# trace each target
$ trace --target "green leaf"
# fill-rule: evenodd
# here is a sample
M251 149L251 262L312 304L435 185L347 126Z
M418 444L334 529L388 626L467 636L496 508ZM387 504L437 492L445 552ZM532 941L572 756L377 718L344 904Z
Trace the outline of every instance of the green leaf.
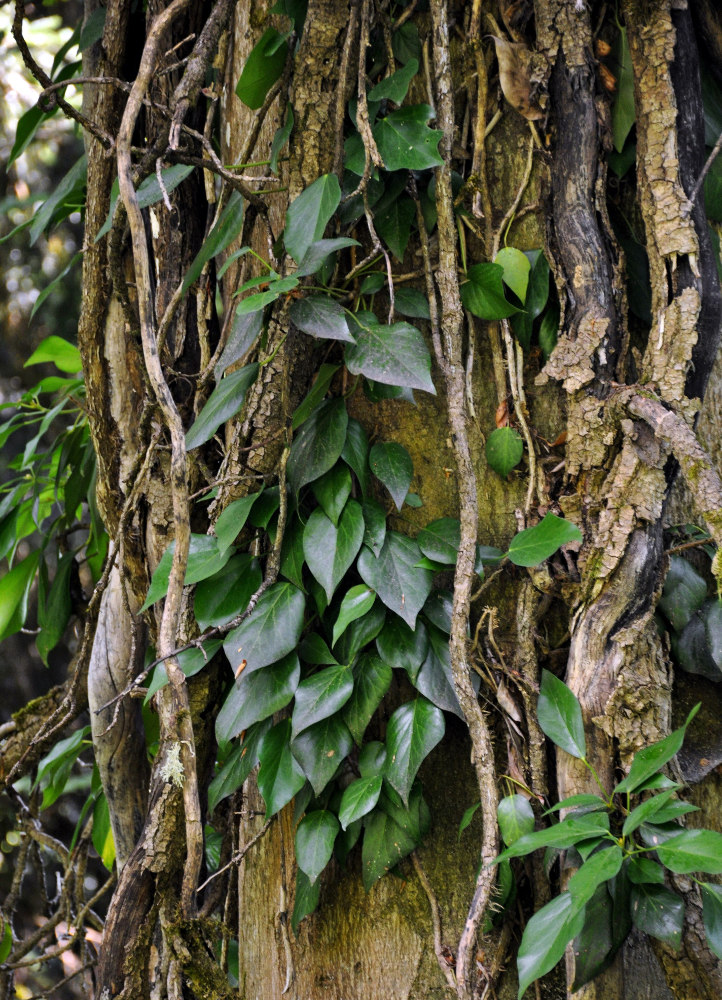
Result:
M300 666L297 654L293 651L278 662L251 673L243 671L228 695L216 719L216 736L219 741L226 743L257 722L267 718L284 708L290 702L297 690L300 678Z
M626 139L635 121L634 90L633 73L626 28L618 26L618 35L613 51L613 55L617 78L617 88L612 107L612 135L614 147L617 152L621 153L624 147Z
M586 754L586 747L583 720L580 705L575 695L566 685L547 670L543 670L537 709L538 722L545 735L569 754L582 760Z
M288 718L273 726L264 737L259 751L260 767L258 775L258 787L264 800L268 817L274 815L287 804L305 784L305 777L290 748L290 737L291 723Z
M577 907L569 893L565 892L555 898L531 917L524 931L517 958L519 985L518 997L521 998L531 983L551 970L563 956L567 945L582 929L584 922L584 910Z
M208 441L216 432L220 426L236 414L243 404L247 390L256 379L258 372L258 364L254 363L223 377L213 391L186 435L186 448L191 450Z
M582 541L582 535L579 529L572 523L549 512L536 526L520 531L512 540L507 554L511 562L519 566L527 567L537 565L547 559L563 545L572 541Z
M220 801L233 794L241 787L250 773L258 763L260 745L271 726L271 720L267 719L248 730L242 743L234 748L211 783L208 790L208 808L210 816Z
M209 233L184 278L182 288L183 295L200 276L204 266L213 258L224 250L241 232L244 210L244 201L239 191L233 191L225 207L218 220Z
M701 883L701 889L703 908L703 920L708 944L710 949L717 958L722 960L722 887L708 883Z
M460 841L462 832L468 828L481 805L481 803L477 802L465 810L459 825L458 840Z
M294 412L292 420L292 428L295 432L311 415L324 398L332 380L340 365L323 364L320 369L311 389L303 401Z
M712 874L722 874L722 834L707 829L692 829L683 831L657 847L657 852L660 862L671 871L681 874L686 874L699 871Z
M496 255L494 262L503 268L503 281L511 289L521 302L525 303L531 268L530 261L522 251L512 247L504 247Z
M305 598L302 592L288 582L273 584L261 597L251 615L236 629L229 634L224 645L224 651L236 675L244 659L247 665L242 669L249 673L275 662L296 648L302 631L305 608Z
M34 245L42 233L51 223L57 211L62 208L77 187L83 184L86 177L87 167L86 156L82 155L58 183L54 190L40 207L33 217L32 222L29 228L30 246ZM70 214L67 210L64 214Z
M442 739L445 731L445 723L443 713L434 705L424 698L420 697L409 703L403 705L394 712L388 723L386 740L388 761L385 777L401 796L404 804L408 806L408 797L412 784L422 762L431 751Z
M341 636L334 648L336 657L343 662L352 663L357 654L367 645L374 640L383 627L386 616L386 609L380 601L375 601L370 611L350 624Z
M707 598L707 584L687 560L677 555L672 555L663 590L658 607L670 622L675 631L681 632L690 620L694 612L700 609Z
M339 821L333 813L327 810L317 810L307 814L301 821L297 829L295 839L295 852L298 866L308 877L312 885L331 859L335 840L339 830Z
M259 563L248 554L244 553L231 558L219 572L199 583L194 594L194 612L196 620L201 629L225 625L247 608L250 598L259 588L263 578Z
M364 746L359 755L358 765L360 773L362 777L368 777L380 774L383 775L386 761L386 748L380 741L372 741Z
M0 963L4 963L7 959L12 951L13 939L12 927L9 920L3 919L4 928L3 930L2 939L0 942Z
M370 548L377 558L380 554L384 543L386 532L386 518L385 513L379 502L371 498L364 501L362 508L365 526L363 544Z
M411 20L407 20L397 28L393 28L392 41L392 50L395 57L402 65L413 59L420 60L422 55L422 49L417 25Z
M378 234L397 259L402 262L407 247L416 213L415 203L407 196L395 200L382 211L377 210L374 214L374 224Z
M350 471L345 464L337 463L331 469L313 483L312 491L323 511L330 520L336 525L347 501L351 493L352 485Z
M78 44L79 51L84 51L102 38L107 14L107 8L103 6L99 6L88 14L83 23Z
M525 351L530 348L534 321L543 311L547 303L549 295L549 282L550 268L542 250L526 252L525 256L529 259L531 267L525 301L525 312L514 315L511 320L512 329Z
M317 880L313 885L303 871L298 867L296 877L296 887L294 899L294 907L291 919L291 924L294 934L298 935L299 926L303 919L311 914L316 910L319 900L321 883Z
M396 669L402 669L406 671L413 684L429 652L429 635L423 623L419 622L414 630L395 616L387 622L376 640L376 645L382 660Z
M631 886L631 912L634 925L640 930L676 949L680 948L684 919L684 902L677 894L660 885L643 884Z
M297 516L293 516L284 533L281 552L280 574L301 590L305 591L303 576L304 557L303 550L303 534L304 526Z
M519 464L522 458L524 449L523 440L517 431L510 427L502 427L494 430L488 437L486 442L485 451L487 462L490 468L504 478Z
M287 465L287 474L289 483L294 494L297 496L302 486L316 479L332 467L340 456L345 442L348 421L348 417L344 400L336 398L322 403L302 424L292 443Z
M269 91L282 74L287 54L284 37L273 27L266 30L247 58L235 90L236 95L252 110L258 110L262 106Z
M413 474L413 462L407 450L400 444L393 442L380 442L373 445L369 458L369 464L372 472L388 489L397 508L400 512L410 485Z
M336 713L348 700L353 690L353 676L349 666L329 666L300 683L296 692L292 721L292 739L310 726Z
M418 60L412 58L401 68L384 79L368 92L367 100L371 102L387 99L397 104L401 104L406 96L411 81L418 71L419 65Z
M314 665L338 665L337 661L333 656L323 639L315 633L311 633L306 635L300 644L298 650L300 656L306 663Z
M560 322L560 313L558 305L552 305L545 312L542 318L539 330L539 343L544 359L547 360L556 346Z
M407 169L412 170L422 170L443 165L443 159L437 150L442 132L430 129L424 120L431 116L423 105L424 111L420 113L417 108L405 108L391 113L377 122L372 128L373 135L386 169L392 171Z
M206 667L221 645L222 639L213 639L205 642L200 647L194 647L183 650L177 655L178 665L186 678L192 677ZM156 666L143 703L148 704L155 693L168 683L165 665L162 661Z
M304 298L293 303L290 309L290 317L293 322L300 330L309 335L318 338L344 341L353 343L354 340L350 333L346 319L346 312L342 306L328 296L315 295Z
M374 883L416 847L417 841L412 835L401 827L383 811L376 809L366 823L362 851L362 873L364 888L369 892Z
M533 832L535 823L534 815L528 800L520 794L515 794L501 799L497 809L497 819L504 844L510 846L521 837Z
M629 859L627 871L629 879L632 884L642 884L646 883L659 884L664 884L665 879L664 870L658 863L647 858L639 857Z
M410 324L403 322L385 326L359 319L359 314L354 314L350 329L357 342L346 347L346 365L352 375L362 374L386 385L423 389L435 396L435 391L430 375L431 360L426 343L420 331Z
M613 932L614 916L613 902L606 884L601 884L592 895L584 910L584 926L571 945L574 956L574 979L571 990L576 990L592 980L610 965L616 951Z
M333 777L339 765L350 752L353 744L352 738L346 726L339 716L333 715L313 725L299 734L292 743L292 751L314 789L314 793L318 796Z
M364 528L361 506L355 501L349 499L339 520L338 528L320 509L315 509L310 516L304 530L303 544L306 561L312 574L324 588L329 603L342 578L350 567L362 544Z
M353 667L354 686L351 696L345 706L342 715L356 744L360 746L365 730L373 715L390 686L392 678L392 668L372 652L363 652Z
M683 726L678 729L662 740L642 749L635 754L629 773L615 788L613 794L619 794L623 792L634 792L653 775L667 764L679 751L683 743L687 727L694 717L699 707L698 704L689 714Z
M161 176L163 183L162 189L155 173L145 178L136 191L139 209L145 209L162 200L164 196L163 191L169 194L177 188L193 171L195 167L191 165L175 164L161 171ZM112 185L109 213L105 222L94 238L96 243L109 232L112 226L115 209L119 195L118 179Z
M457 558L460 541L460 523L458 519L452 518L440 518L430 523L420 531L417 537L417 542L424 555L435 562L447 565L455 565Z
M586 811L605 809L607 808L606 804L600 796L587 793L582 793L565 798L545 811L542 815L546 816L563 809L570 810L582 807Z
M38 607L38 624L41 630L36 639L36 646L44 665L48 666L48 654L62 639L70 617L72 606L70 591L71 574L75 561L73 553L65 553L59 559L54 579L46 601Z
M231 333L214 370L215 379L220 379L227 368L244 358L260 335L263 325L263 315L262 310L244 315L235 314L232 323Z
M217 541L219 553L223 554L233 543L245 525L246 521L255 502L261 496L261 490L230 503L223 511L214 525L214 530Z
M368 437L365 430L361 424L353 418L349 418L346 437L341 456L343 460L355 474L364 497L369 491L369 478L368 455L369 450ZM368 531L367 504L375 504L373 500L363 502L364 516ZM381 510L380 506L376 503L376 509ZM383 515L384 522L385 526L385 515Z
M42 363L53 363L59 370L73 374L82 370L82 363L80 354L77 348L59 336L51 335L43 340L25 363L24 367Z
M359 573L363 581L376 592L387 607L401 617L412 629L415 625L416 618L431 590L434 574L416 566L422 555L416 542L397 532L387 531L383 547L378 559L367 549L363 549L357 563Z
M607 813L590 813L579 816L571 815L549 828L524 835L496 857L495 862L525 855L541 847L552 847L565 849L596 837L604 836L609 830L609 817Z
M27 608L29 595L36 572L40 553L36 551L32 553L6 573L0 580L0 639L4 639L18 631L23 627L27 614Z
M323 268L331 255L347 247L360 245L356 240L345 237L328 239L320 239L312 243L307 249L298 267L296 274L298 278L315 274Z
M216 537L198 534L191 534L184 586L195 584L217 573L226 565L232 554L230 549L220 554ZM175 547L175 540L169 544L153 574L146 599L140 611L144 611L166 595Z
M84 726L73 733L68 737L59 741L40 762L33 788L40 786L44 789L43 800L40 809L45 809L54 802L62 794L69 775L78 757L85 749L90 732L90 726Z
M503 269L500 264L488 263L480 263L467 268L466 281L460 285L460 294L463 305L474 315L485 320L497 320L508 317L520 310L508 302L504 296L503 283Z
M344 597L340 606L338 616L333 629L332 645L335 645L338 639L343 633L349 624L367 613L373 605L376 596L374 591L361 583L351 588Z
M297 277L291 276L280 279L271 276L267 279L270 285L268 290L244 298L236 308L236 314L240 316L260 311L274 302L284 294L296 288L299 282Z
M335 174L325 174L320 177L307 188L292 202L287 211L284 241L286 249L297 262L302 261L311 244L322 238L326 226L333 216L340 202L341 196L339 181Z
M622 836L627 837L644 823L656 820L657 815L675 792L675 788L649 798L632 810L625 820L622 830Z
M294 113L292 105L289 103L287 107L286 116L283 125L278 128L275 132L271 147L270 166L271 172L278 174L278 158L281 152L288 142L294 126Z
M420 291L416 289L402 287L395 290L395 308L398 313L404 316L412 318L430 319L430 311L427 297Z
M94 806L91 836L94 847L107 870L112 871L116 855L109 810L108 803L105 795L101 793Z
M616 844L603 849L592 855L569 880L568 889L575 903L579 906L585 905L591 898L599 885L606 882L617 875L621 868L624 856L620 847Z
M366 815L375 807L378 801L382 785L382 775L378 775L361 778L351 782L344 791L339 808L339 819L344 830L352 823Z

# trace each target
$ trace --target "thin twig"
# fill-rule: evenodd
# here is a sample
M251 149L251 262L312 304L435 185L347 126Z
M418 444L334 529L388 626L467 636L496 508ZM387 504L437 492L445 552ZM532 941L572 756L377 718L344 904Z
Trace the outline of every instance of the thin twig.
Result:
M705 179L714 161L722 149L722 134L721 132L703 167L701 172L689 197L689 203L688 212L691 210L701 189Z
M231 867L240 863L249 851L265 834L276 817L274 815L266 821L260 831L251 838L231 859L228 863L208 877L202 884L198 886L196 892L200 893L206 886L221 875Z
M440 910L438 901L427 875L421 863L418 850L413 850L410 856L416 872L428 899L431 911L434 945L434 949L439 967L444 975L449 986L456 992L457 986L456 977L452 968L444 956Z

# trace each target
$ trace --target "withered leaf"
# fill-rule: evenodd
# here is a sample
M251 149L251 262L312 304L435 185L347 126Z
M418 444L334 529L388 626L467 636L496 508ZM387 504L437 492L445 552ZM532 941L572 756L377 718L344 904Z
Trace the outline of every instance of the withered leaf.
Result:
M532 53L524 43L511 43L502 38L492 35L496 50L501 87L506 99L517 112L530 121L542 118L544 113L531 103L530 61Z

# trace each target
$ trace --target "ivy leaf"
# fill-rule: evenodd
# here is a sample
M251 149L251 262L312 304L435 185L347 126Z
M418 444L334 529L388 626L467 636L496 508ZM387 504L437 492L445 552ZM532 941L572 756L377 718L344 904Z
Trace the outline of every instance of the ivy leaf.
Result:
M714 874L722 874L722 834L707 829L691 829L683 831L657 847L657 852L660 862L671 871L681 874L687 874L698 871Z
M566 685L547 670L542 670L542 676L537 711L538 722L542 730L553 742L575 758L582 759L586 756L586 747L583 720L580 705L575 695Z
M622 153L626 139L635 121L634 86L632 67L626 28L619 26L614 55L616 65L618 69L617 78L617 90L612 107L612 134L615 151Z
M186 449L191 450L207 442L216 432L220 426L236 414L243 404L247 390L257 377L259 364L253 363L221 379L213 391L186 435Z
M301 426L292 443L287 465L288 480L293 492L297 495L302 486L316 479L331 468L340 456L345 442L348 420L344 399L332 399L322 403Z
M354 340L350 333L346 319L346 313L342 306L328 296L317 295L304 298L293 303L290 309L290 317L294 324L305 333L316 338L338 340L353 343Z
M306 663L314 665L338 665L338 662L331 653L323 639L316 633L310 633L303 638L298 650L300 656Z
M295 432L312 414L324 398L335 375L341 365L323 364L320 369L308 394L294 412L292 419L292 428Z
M399 261L403 261L404 256L411 233L412 224L415 218L416 211L414 202L407 196L395 200L382 211L376 211L374 215L374 224L378 234Z
M351 824L369 813L377 805L382 785L382 775L378 775L357 779L349 784L344 791L339 808L339 818L341 825L344 830Z
M177 657L178 665L186 678L194 676L206 667L220 647L222 639L212 639L202 643L199 647L193 647L179 651ZM168 681L165 665L162 661L156 665L144 699L144 705L148 704L156 692L166 685Z
M505 479L509 474L521 461L524 449L523 440L517 431L510 427L502 427L494 430L487 438L485 452L488 466Z
M443 714L439 709L424 698L420 697L398 708L391 717L388 724L386 740L388 762L385 777L401 796L404 804L408 806L408 796L415 777L422 762L431 751L442 739L445 731L445 723Z
M303 576L304 555L303 550L303 534L304 526L298 517L294 515L284 534L281 552L280 574L300 589L305 591Z
M463 714L454 690L448 641L437 629L429 628L429 649L420 669L412 682L418 691L439 708L453 713L463 719Z
M400 444L393 442L378 442L372 447L369 458L370 469L374 474L388 489L398 510L401 510L410 485L413 474L413 462L407 450Z
M422 170L443 165L443 159L437 150L442 132L429 128L424 121L434 113L423 105L424 111L420 113L417 108L406 108L392 112L373 126L372 131L380 154L387 170L392 172L405 169L414 170Z
M373 653L365 652L360 656L353 669L354 686L351 696L345 706L342 714L356 744L360 746L365 730L373 715L390 686L392 677L392 668Z
M645 782L659 771L678 753L682 746L687 728L699 709L698 704L689 714L683 726L674 731L662 740L642 749L635 754L629 773L613 790L613 794L620 794L624 792L632 793L638 791Z
M292 742L292 751L312 785L316 796L320 795L337 770L339 765L352 749L353 741L348 729L339 716L334 715L317 723L300 733Z
M219 380L227 368L244 358L260 335L263 325L263 315L262 310L243 315L235 314L228 340L215 367L214 373Z
M525 302L531 267L529 259L522 251L512 247L504 247L496 255L494 262L503 268L503 281L514 293L521 302Z
M276 583L262 594L251 615L236 629L229 634L224 645L224 651L236 675L245 659L246 664L243 670L249 673L275 662L296 648L302 631L305 608L305 598L302 592L289 583Z
M386 616L386 609L381 602L375 601L370 610L366 614L350 623L339 639L335 647L336 656L343 662L352 663L359 651L373 640L382 629Z
M416 847L417 841L384 812L376 808L366 823L362 851L362 875L364 887L367 891L388 871Z
M270 717L289 703L295 694L300 678L300 664L296 653L292 652L276 663L249 674L242 672L229 693L216 719L216 737L221 742L228 742L255 723Z
M214 525L214 529L219 551L222 555L231 546L244 526L255 502L261 496L261 490L230 503L223 511Z
M312 574L324 588L329 603L342 578L350 567L362 543L364 528L361 506L355 501L349 499L339 520L338 527L318 508L311 514L304 530L303 544L306 561Z
M368 777L376 775L383 775L386 761L386 750L383 744L378 741L371 741L362 748L359 754L358 764L359 770L362 777Z
M291 927L297 936L301 921L316 910L319 900L321 883L317 880L313 885L303 871L298 867L296 877L296 886L294 900L294 907L291 919Z
M355 474L358 480L361 491L364 496L368 493L369 487L368 454L369 450L368 437L365 430L361 424L353 418L349 418L348 422L346 438L341 456L343 460ZM364 502L364 518L366 515L366 502Z
M397 669L405 670L413 684L421 667L429 652L429 636L423 622L418 622L415 631L395 616L387 622L376 640L376 645L382 660Z
M322 269L330 256L338 251L347 247L360 245L356 240L345 237L328 239L321 239L314 242L309 246L299 264L296 276L301 277L315 274Z
M264 737L259 751L260 767L257 782L266 807L266 813L268 817L276 814L298 793L305 783L305 776L290 748L290 735L291 723L289 719L285 719L268 731Z
M519 995L520 999L530 984L550 971L563 957L567 944L581 932L584 924L584 909L576 906L569 892L563 892L531 917L524 931L517 958L517 964L519 980Z
M326 516L336 525L346 503L351 493L352 485L350 472L346 465L338 463L313 483L312 490Z
M376 500L369 498L363 502L363 513L365 529L363 544L369 547L377 558L380 554L384 543L386 532L386 518L384 510Z
M209 233L184 278L182 286L183 295L200 276L204 266L214 257L225 249L239 234L242 227L244 211L244 201L240 193L234 190L218 220Z
M550 305L543 315L539 330L539 343L544 359L547 360L552 353L556 345L560 321L560 313L558 305Z
M663 590L658 606L669 621L675 631L681 632L690 620L694 612L700 609L707 597L707 584L687 560L677 555L672 555Z
M422 334L413 326L404 322L384 326L359 319L357 313L353 318L351 329L357 344L346 347L346 364L351 374L362 374L386 385L423 389L435 396L435 391L430 375L431 359Z
M497 809L497 819L504 844L509 847L522 836L530 833L534 830L535 822L534 814L528 801L525 797L519 794L515 794L501 799Z
M512 540L507 554L511 562L519 566L529 567L537 565L547 559L563 545L572 541L582 541L582 535L579 529L571 522L557 516L550 512L535 526L519 532Z
M252 110L260 109L270 89L282 74L286 59L285 38L274 28L268 28L249 54L242 71L235 90L236 95Z
M703 908L703 919L708 945L718 959L722 959L722 886L702 882L701 889Z
M631 886L631 911L633 924L641 930L676 949L680 946L684 920L684 902L679 896L662 885L643 884Z
M387 99L398 105L402 103L407 93L411 81L418 71L419 64L417 59L412 58L401 68L384 79L369 91L367 97L368 101L380 101Z
M416 289L402 287L395 290L395 307L397 312L401 315L412 318L430 319L430 312L428 299L423 293Z
M165 193L170 194L191 174L195 167L191 165L175 164L161 171L161 176L163 184L162 188L155 173L145 178L137 188L136 193L139 209L145 209L162 200ZM116 206L119 195L119 186L117 178L112 185L109 212L104 224L95 236L96 243L111 230Z
M301 262L310 246L322 237L327 224L333 216L341 200L341 191L338 179L334 173L321 176L302 192L290 205L287 212L284 239L286 249L297 262Z
M365 615L373 605L376 596L373 590L361 584L351 588L344 597L340 605L338 616L333 628L332 645L334 645L350 623Z
M224 625L245 610L251 597L261 585L262 575L259 562L246 553L232 557L221 570L198 584L194 596L194 613L200 629Z
M223 553L219 551L217 538L202 534L191 534L184 586L195 584L215 574L225 566L233 552L229 549ZM153 574L146 599L140 611L144 611L166 595L175 547L175 540L169 544Z
M388 531L379 558L375 557L369 549L363 549L357 563L359 573L363 581L377 593L384 604L402 618L412 629L415 625L416 618L431 590L434 573L416 566L422 555L416 542L396 532Z
M467 268L466 281L460 285L460 294L463 305L474 315L485 320L497 320L511 316L521 311L506 300L503 289L503 269L501 265L493 263L480 263Z
M324 809L307 813L298 826L295 838L295 853L298 866L307 876L312 885L329 862L333 852L333 848L339 829L339 821L333 813Z
M447 565L455 565L457 558L460 541L460 523L458 519L452 518L441 518L429 523L417 536L417 542L424 555L435 562Z
M353 690L353 676L349 666L331 666L320 671L300 684L295 694L295 701L292 719L292 738L296 737L299 732L337 712L348 700Z
M220 801L233 794L240 788L250 773L259 762L259 748L271 725L270 718L250 728L241 743L233 749L222 765L221 769L210 784L208 791L208 809L211 816Z

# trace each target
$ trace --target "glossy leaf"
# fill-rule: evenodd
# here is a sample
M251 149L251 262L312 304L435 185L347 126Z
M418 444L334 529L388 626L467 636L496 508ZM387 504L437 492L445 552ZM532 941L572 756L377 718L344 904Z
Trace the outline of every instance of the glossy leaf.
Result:
M586 905L584 911L584 926L571 945L574 956L574 979L571 990L577 990L597 976L610 965L618 948L615 938L614 904L606 884L602 884L596 890Z
M216 652L220 649L222 642L220 638L204 641L201 645L182 650L178 653L177 658L178 665L186 678L194 676L201 671L209 664ZM156 666L143 703L148 704L156 692L166 685L168 681L165 665L162 661Z
M378 557L383 547L387 530L385 513L381 505L376 500L369 498L363 502L363 513L365 528L363 543Z
M196 620L201 629L224 625L245 610L251 597L260 587L262 580L262 574L259 563L248 554L244 553L230 559L222 570L198 584L194 596L194 612Z
M428 653L415 677L410 677L416 689L439 708L453 713L463 719L463 714L454 690L448 639L438 629L428 627L429 645Z
M240 788L250 773L259 762L259 749L263 739L271 727L271 720L267 719L248 730L242 742L234 748L211 783L208 790L208 808L210 816L220 801L233 794Z
M255 723L267 718L288 705L296 692L300 678L300 666L297 654L292 652L279 661L249 674L243 671L235 682L216 718L216 736L219 741L228 742Z
M583 721L580 705L575 695L566 685L547 670L542 670L542 676L537 711L538 722L545 735L569 754L580 759L586 756L586 746Z
M350 666L330 666L318 672L300 684L296 692L292 721L292 739L303 730L335 713L348 701L353 689L353 679Z
M216 522L214 528L215 535L218 541L218 550L222 554L232 545L245 524L255 502L262 493L259 491L230 503L223 511Z
M48 667L48 655L62 639L70 617L72 606L70 591L71 574L76 561L72 553L66 553L60 556L51 588L44 605L38 607L38 625L41 630L36 639L36 647L43 663Z
M255 313L263 310L266 306L270 305L283 295L298 287L299 281L297 277L291 276L279 279L277 276L271 275L265 279L269 285L267 290L243 298L236 308L236 315L241 316Z
M385 768L386 758L386 748L380 741L372 741L364 746L359 755L358 765L361 776L366 777L383 774Z
M722 834L707 829L688 829L658 845L657 852L660 862L671 871L682 874L687 874L700 871L711 874L722 874Z
M260 766L257 783L266 806L267 816L272 816L285 806L303 786L305 782L304 773L291 752L290 743L291 721L286 719L273 726L264 737L259 751Z
M333 630L332 645L335 645L338 639L348 625L368 612L372 606L376 597L375 592L366 586L362 584L351 588L343 598Z
M112 871L116 855L115 846L110 819L109 806L105 795L101 794L94 806L91 836L93 845L106 869Z
M581 532L573 523L557 516L550 512L535 526L519 532L512 540L507 554L511 562L519 566L535 566L547 559L563 545L569 542L582 540Z
M360 747L365 730L373 715L390 686L392 678L392 668L372 652L364 652L353 667L353 691L343 710L343 718L356 744Z
M232 323L231 331L227 342L215 367L214 373L219 380L227 368L244 358L253 346L260 335L263 325L263 311L257 311L243 315L235 314Z
M286 59L287 51L284 39L274 27L267 29L254 47L246 60L235 90L236 95L252 110L258 110L263 104L266 96L273 85L280 77L283 71Z
M378 234L392 253L399 261L403 261L404 255L410 238L412 225L415 219L416 211L415 205L410 197L406 196L395 200L382 211L376 211L374 215L374 224Z
M386 606L402 618L411 628L415 626L417 616L430 592L434 577L430 571L417 568L421 553L417 544L407 537L396 532L388 531L380 555L377 559L368 549L363 549L358 560L358 571L365 583L375 591Z
M495 862L528 854L541 847L552 847L564 849L599 836L604 836L609 830L609 816L605 813L592 813L579 816L572 815L551 827L522 836L509 847L498 855Z
M523 252L513 247L503 247L496 255L494 262L503 268L503 281L511 289L521 302L525 303L531 268L530 261Z
M186 435L186 448L191 450L208 441L216 432L220 426L236 414L243 404L247 390L256 379L258 372L258 365L254 363L228 375L224 376L213 391Z
M224 644L224 650L236 676L245 660L244 671L250 673L267 665L276 662L296 648L302 631L306 603L303 593L291 584L283 582L275 584L262 594L251 615L229 634Z
M321 637L315 633L310 633L304 637L298 649L299 654L306 663L314 665L327 665L325 664L337 665L337 661L334 657Z
M422 170L443 165L443 160L437 149L442 132L430 129L424 120L418 120L426 115L420 115L417 109L406 108L393 112L378 121L372 129L378 150L388 171L407 170Z
M534 914L527 923L518 952L517 965L519 980L519 999L531 983L551 970L563 957L567 944L581 931L584 923L584 909L576 906L569 893L563 892Z
M359 245L358 241L345 237L322 239L313 242L307 249L298 267L296 274L298 278L315 274L323 268L331 255L347 247Z
M362 874L364 887L368 892L374 883L416 847L417 841L411 834L403 829L389 816L377 808L366 822L362 851Z
M350 623L335 645L334 650L336 657L343 662L352 663L358 653L367 645L374 640L383 627L386 616L386 610L381 601L375 601L370 610L364 615Z
M676 949L680 946L684 920L684 902L679 896L662 885L643 884L631 886L631 912L634 925L640 930Z
M324 809L307 813L301 821L297 829L295 839L295 853L298 866L307 876L312 885L331 859L335 840L339 830L339 821L333 813Z
M420 531L417 537L417 542L424 555L435 562L455 566L460 542L460 524L458 519L445 517L433 521Z
M320 404L302 425L294 437L291 447L287 465L287 476L293 492L297 495L302 486L316 479L331 468L340 457L346 438L348 419L346 408L343 399L332 399Z
M346 320L346 311L333 299L327 296L316 295L307 297L293 303L290 310L290 317L294 324L305 333L317 338L354 342Z
M629 773L614 789L614 794L625 792L635 792L653 775L667 764L679 751L683 742L687 727L698 711L698 704L689 714L683 726L678 729L662 740L642 749L635 754Z
M291 926L296 936L302 920L313 913L317 908L319 900L321 883L317 880L312 884L303 871L299 868L296 875L296 887L294 899L294 907L291 919Z
M346 440L343 447L341 455L344 462L349 466L356 476L363 495L367 495L369 488L369 478L368 455L369 451L368 438L365 430L361 424L353 418L349 418L347 428Z
M533 832L535 824L534 814L528 800L519 793L501 798L497 810L497 819L503 842L506 846L510 846L521 837Z
M337 463L332 468L312 484L312 491L323 511L330 520L336 525L352 490L351 473L345 464Z
M429 651L429 635L422 622L417 623L416 629L412 630L406 623L394 616L387 622L376 640L376 645L382 659L395 669L404 669L413 683Z
M511 324L515 335L525 351L530 349L534 320L541 315L547 304L549 296L549 285L550 267L542 250L536 251L527 251L525 255L530 260L531 268L524 303L525 311L514 315L511 319Z
M701 883L701 890L703 909L703 919L707 941L710 949L717 958L722 960L722 887L708 883Z
M397 312L401 315L412 318L418 318L428 320L430 319L430 311L427 297L417 289L400 287L395 290L395 307Z
M297 262L302 261L311 244L322 238L326 226L334 214L341 200L341 192L339 182L335 174L327 174L321 176L308 187L292 202L287 211L284 238L286 249Z
M351 324L351 331L357 343L346 348L346 364L352 375L362 374L376 381L388 385L422 389L434 395L435 391L430 375L431 360L426 343L420 331L410 324L403 322L385 326L362 319L356 313Z
M371 449L369 457L369 464L372 472L388 489L397 508L400 512L410 485L413 474L413 462L406 448L395 442L377 442Z
M646 822L654 822L658 814L669 800L676 790L672 789L654 796L644 801L634 808L625 819L622 830L622 834L624 837L628 836Z
M184 294L200 276L204 266L214 257L225 249L239 234L242 227L244 211L244 201L239 191L233 190L218 220L209 233L184 278L181 290Z
M420 697L402 706L394 712L388 723L386 740L388 760L385 777L401 796L404 804L408 805L408 798L411 787L421 764L431 751L442 739L445 731L445 723L443 713L425 698Z
M620 847L615 844L594 854L577 870L568 882L568 891L577 905L583 906L590 900L599 885L606 882L617 875L623 862L623 853Z
M335 715L324 719L300 733L292 742L292 751L314 789L314 793L318 796L333 777L339 765L350 752L353 744L350 732L339 716Z
M52 363L61 371L73 374L82 371L82 363L80 354L77 347L57 335L53 335L44 338L25 363L24 367L42 363Z
M280 574L301 590L305 590L303 575L303 567L305 563L303 551L303 535L304 525L297 516L293 516L284 533L281 552Z
M339 819L344 830L353 822L368 814L377 804L382 785L382 775L377 775L358 779L350 783L344 791L339 808Z
M231 550L220 553L216 537L198 534L191 534L184 585L190 585L199 582L215 574L225 566L232 554ZM142 607L141 612L147 609L166 595L175 547L175 540L166 549L153 575L146 599Z
M646 883L657 884L664 884L665 880L664 870L662 866L649 858L639 857L629 859L627 871L629 879L632 884L642 884Z
M310 571L323 587L329 602L341 580L353 562L361 546L364 532L363 516L360 505L355 501L349 500L339 520L338 527L318 508L311 514L304 530L304 554Z
M503 269L500 264L488 263L480 263L467 268L466 279L460 286L460 294L463 305L474 315L485 320L497 320L511 316L520 311L505 299L503 287Z
M517 431L510 427L503 427L493 430L486 440L485 453L488 466L505 479L509 474L521 461L524 449L523 440Z
M612 107L612 135L614 147L617 152L621 153L624 147L626 139L635 121L634 86L634 81L626 28L618 26L618 33L614 51L614 59L617 78L617 88Z

